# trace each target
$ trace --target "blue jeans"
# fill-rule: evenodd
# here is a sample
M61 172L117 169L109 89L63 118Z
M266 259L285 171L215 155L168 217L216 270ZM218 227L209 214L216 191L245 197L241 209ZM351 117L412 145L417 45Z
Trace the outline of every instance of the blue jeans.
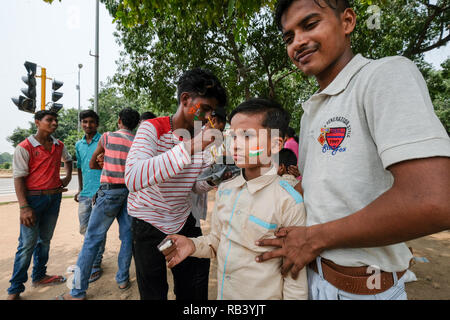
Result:
M73 288L70 293L73 297L80 298L85 297L89 282L88 282L93 264L96 256L108 230L115 219L117 219L119 226L119 237L121 241L121 246L118 257L118 271L116 275L116 282L120 284L129 280L129 270L132 254L131 218L128 214L127 207L128 190L124 188L119 189L103 190L97 191L95 204L92 211L84 241L81 251L78 257L77 264L80 271L75 273L73 284Z
M25 289L24 283L28 281L28 270L33 255L33 260L32 281L35 282L40 280L46 276L46 266L49 256L50 244L59 214L61 199L61 193L52 195L27 196L27 202L33 210L36 218L35 224L31 227L27 227L21 224L20 229L19 244L15 257L12 277L10 281L11 285L8 289L8 294L22 293Z
M78 210L78 214L80 226L80 234L85 235L88 225L92 210L92 197L80 196L78 197L79 205ZM94 261L93 266L99 267L101 265L103 254L105 250L106 238L106 233L105 237L100 247L96 257Z

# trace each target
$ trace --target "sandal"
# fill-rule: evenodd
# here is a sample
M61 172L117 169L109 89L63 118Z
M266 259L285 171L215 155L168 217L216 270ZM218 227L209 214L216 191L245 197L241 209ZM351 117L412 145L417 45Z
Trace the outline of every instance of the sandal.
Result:
M128 287L129 289L131 284L129 280L125 281L127 282L123 282L118 285L118 288L122 291L124 291L128 289Z
M99 266L94 266L93 268L92 266L91 274L89 279L89 283L95 282L97 280L101 277L103 271L101 267Z
M63 283L67 280L66 277L57 275L50 276L46 275L45 277L40 280L32 283L33 288L34 287L38 287L50 285L55 285Z

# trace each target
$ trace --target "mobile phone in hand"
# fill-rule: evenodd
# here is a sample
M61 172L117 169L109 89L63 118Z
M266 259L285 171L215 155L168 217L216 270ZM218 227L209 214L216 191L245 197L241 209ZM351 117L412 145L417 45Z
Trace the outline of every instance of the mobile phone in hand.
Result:
M158 244L157 248L158 248L160 252L162 252L167 249L171 247L173 243L171 239L167 238L166 238L159 244Z

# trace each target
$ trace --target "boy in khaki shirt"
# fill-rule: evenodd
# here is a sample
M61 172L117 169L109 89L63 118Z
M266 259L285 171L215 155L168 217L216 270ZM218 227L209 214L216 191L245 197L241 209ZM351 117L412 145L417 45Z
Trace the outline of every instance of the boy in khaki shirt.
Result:
M256 262L255 257L270 249L257 246L254 242L261 238L273 238L274 232L277 228L290 225L305 226L306 215L302 198L287 181L278 176L276 168L272 166L272 156L276 156L282 147L282 140L289 123L289 114L275 102L263 99L251 99L238 106L230 115L231 153L237 166L242 168L240 175L233 179L222 183L217 192L210 234L195 238L189 238L179 235L168 235L174 244L164 251L169 268L174 267L190 255L205 258L217 257L218 299L307 299L308 295L306 270L302 270L296 281L290 276L285 278L280 274L281 259L262 264Z

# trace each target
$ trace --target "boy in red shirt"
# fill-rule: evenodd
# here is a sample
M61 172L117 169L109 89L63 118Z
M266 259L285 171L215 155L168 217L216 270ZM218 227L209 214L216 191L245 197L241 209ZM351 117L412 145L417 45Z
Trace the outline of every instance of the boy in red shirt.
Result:
M63 188L70 183L72 172L72 160L63 143L51 136L58 127L57 113L44 110L35 113L35 122L38 132L23 141L16 147L13 160L13 172L15 188L20 208L20 233L18 250L15 257L13 274L10 281L12 285L8 289L8 300L20 299L20 293L25 290L24 284L28 277L27 272L33 255L34 263L32 277L34 286L38 286L57 283L63 283L66 279L62 276L51 276L46 274L46 264L48 260L51 239L55 228L59 212L62 192L68 190ZM66 175L65 179L60 179L60 166L61 160L65 162Z

